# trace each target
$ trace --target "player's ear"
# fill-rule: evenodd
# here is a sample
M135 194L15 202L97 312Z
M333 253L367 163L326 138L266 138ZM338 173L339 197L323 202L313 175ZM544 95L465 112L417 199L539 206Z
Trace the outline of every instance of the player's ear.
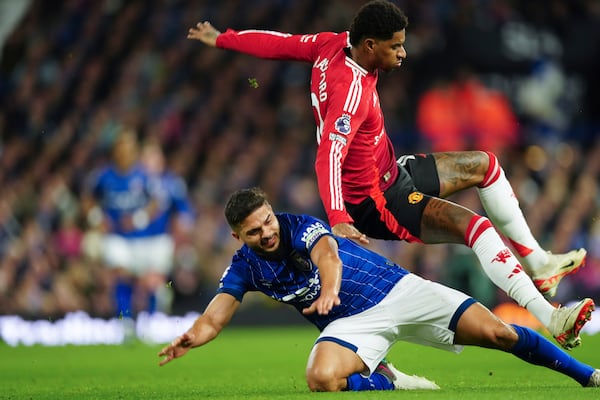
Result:
M372 52L376 43L375 39L371 38L365 38L363 44L363 45L367 51Z
M236 240L240 240L240 236L234 231L231 232L232 238L233 236Z

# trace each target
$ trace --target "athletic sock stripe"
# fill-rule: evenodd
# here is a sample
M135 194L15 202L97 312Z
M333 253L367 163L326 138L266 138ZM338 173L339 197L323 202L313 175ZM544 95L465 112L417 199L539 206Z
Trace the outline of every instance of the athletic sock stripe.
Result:
M513 240L509 238L509 240L517 252L521 257L525 257L532 253L533 249L530 248Z
M468 246L472 248L474 244L484 232L488 229L493 227L490 221L486 218L475 214L469 223L465 236L465 242Z
M498 161L496 156L492 153L486 150L489 160L489 167L483 180L483 182L478 187L483 188L489 186L495 182L500 176L502 170L501 169Z

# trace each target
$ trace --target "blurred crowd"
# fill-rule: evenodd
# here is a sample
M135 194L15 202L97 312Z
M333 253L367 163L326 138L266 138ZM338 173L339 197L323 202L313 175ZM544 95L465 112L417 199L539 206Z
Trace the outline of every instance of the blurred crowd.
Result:
M315 130L308 93L309 65L266 61L206 47L186 39L187 28L207 19L219 30L255 28L297 33L345 30L363 1L218 0L67 0L59 2L33 0L7 36L0 55L0 314L18 314L28 317L55 318L78 309L100 317L114 316L113 282L102 260L98 230L81 204L88 175L109 162L111 148L120 130L134 130L140 139L160 142L170 170L185 180L196 216L190 238L176 238L175 267L167 285L173 294L171 314L203 309L237 246L222 214L225 199L236 189L257 185L267 192L276 209L324 216L314 178ZM587 266L560 286L557 301L566 301L585 296L600 299L600 100L600 0L511 1L507 0L397 1L409 17L406 47L408 55L400 70L380 76L379 90L388 130L399 153L476 149L492 150L499 156L535 236L546 249L559 253L582 246L588 250ZM466 246L440 245L432 246L375 241L370 245L411 270L470 292L490 307L506 299L480 272L476 258ZM483 213L475 191L458 195L453 200Z

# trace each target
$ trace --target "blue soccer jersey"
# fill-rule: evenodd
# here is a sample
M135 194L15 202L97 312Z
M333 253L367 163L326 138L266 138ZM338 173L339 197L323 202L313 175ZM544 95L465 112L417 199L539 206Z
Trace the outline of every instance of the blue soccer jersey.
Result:
M112 166L107 166L93 175L91 185L91 191L110 221L110 225L111 232L126 237L143 237L149 234L142 229L130 230L122 225L122 217L130 215L137 210L142 209L150 203L151 199L148 176L138 165L125 172L120 172Z
M284 256L279 260L268 260L259 256L245 244L234 256L231 264L225 271L220 281L219 293L229 293L242 302L243 295L249 291L259 291L276 300L293 306L299 311L309 306L319 296L321 287L318 269L310 260L310 253L317 240L326 235L333 236L328 225L316 218L304 215L283 214L276 214L280 225L280 238ZM304 316L321 330L333 320L359 313L379 303L408 271L379 255L347 239L336 237L339 248L339 255L343 264L341 286L339 296L342 304L334 307L328 315L319 315L315 313Z
M157 210L146 229L149 235L167 234L170 230L171 219L175 215L188 220L191 225L195 217L195 213L189 200L187 188L185 181L180 177L169 172L150 177L150 193L157 206Z

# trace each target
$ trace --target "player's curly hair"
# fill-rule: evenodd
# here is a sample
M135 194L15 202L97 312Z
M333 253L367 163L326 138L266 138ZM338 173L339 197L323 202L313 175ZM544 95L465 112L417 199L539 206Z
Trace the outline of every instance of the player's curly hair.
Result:
M357 46L364 38L373 38L383 40L388 40L392 38L394 33L401 31L408 26L408 19L402 10L392 3L386 0L374 0L362 6L358 11L354 18L349 30L349 38L351 46Z
M268 204L267 195L263 190L257 187L246 189L242 189L235 192L231 195L225 207L225 216L228 223L232 229L237 230L242 222L253 212L264 204Z

